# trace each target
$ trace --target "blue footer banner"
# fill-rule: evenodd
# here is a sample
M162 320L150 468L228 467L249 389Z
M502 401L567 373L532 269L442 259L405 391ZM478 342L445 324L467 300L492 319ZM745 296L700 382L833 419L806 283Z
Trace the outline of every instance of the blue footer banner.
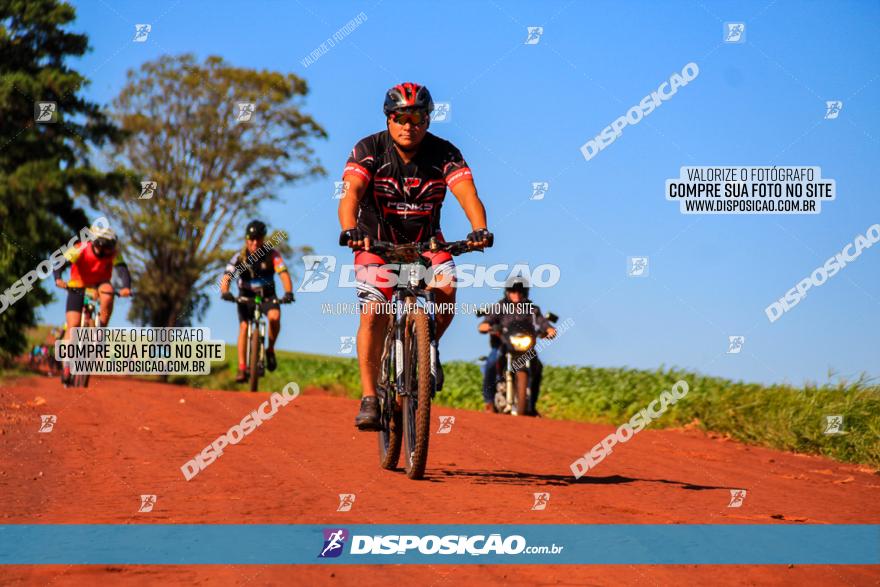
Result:
M417 524L279 525L200 525L156 524L108 525L14 525L0 525L0 564L182 564L668 564L880 564L880 525L450 525Z

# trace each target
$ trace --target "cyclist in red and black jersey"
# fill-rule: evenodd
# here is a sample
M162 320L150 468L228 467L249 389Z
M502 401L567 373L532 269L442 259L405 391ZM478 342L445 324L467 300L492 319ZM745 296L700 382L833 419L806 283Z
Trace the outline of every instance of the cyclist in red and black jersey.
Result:
M468 239L475 248L489 247L490 235L487 226L485 209L477 193L471 171L458 149L449 142L427 132L434 104L427 88L413 83L401 83L386 92L384 107L388 129L360 140L353 149L343 172L345 192L338 209L342 231L340 242L354 248L360 304L374 305L390 300L392 289L379 267L387 263L383 258L369 251L370 239L400 243L425 242L434 237L444 240L440 228L440 215L447 188L454 194L473 227ZM384 334L389 316L368 307L361 312L357 341L363 396L356 424L361 430L375 430L378 426L378 403L374 394ZM424 253L430 261L437 281L442 281L448 285L433 287L437 304L454 303L454 264L449 253ZM436 312L437 338L441 337L453 319L453 312ZM437 378L438 389L442 388L442 369Z

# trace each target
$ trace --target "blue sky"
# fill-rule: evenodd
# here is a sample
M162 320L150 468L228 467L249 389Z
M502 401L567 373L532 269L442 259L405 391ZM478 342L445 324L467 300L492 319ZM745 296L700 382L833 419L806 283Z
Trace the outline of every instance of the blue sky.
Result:
M402 80L427 84L436 101L451 101L451 121L430 129L458 146L471 166L498 245L483 255L473 254L460 261L558 263L562 278L555 288L534 291L534 302L574 322L574 327L542 354L547 363L648 368L676 366L739 380L769 382L824 381L830 369L844 376L880 375L880 246L870 249L772 325L763 310L880 218L877 188L880 43L874 33L880 10L878 3L728 2L335 2L155 2L77 2L76 30L88 33L93 51L74 65L92 81L85 95L107 104L123 86L126 70L165 53L221 56L233 65L293 72L307 79L311 89L305 109L327 129L330 139L316 144L317 154L331 176L280 191L280 200L266 205L263 216L290 233L292 244L308 244L347 263L350 255L335 245L339 229L332 192L350 148L358 139L384 128L381 105L384 89ZM814 216L686 216L664 198L664 182L685 165L815 165L837 182L838 196ZM355 334L357 318L321 316L320 303L354 300L352 290L329 290L322 294L299 294L297 305L285 307L279 348L336 354L340 336ZM691 61L698 63L700 75L588 163L578 148ZM441 345L443 359L473 359L485 352L487 339L477 334L475 317L458 316ZM203 321L217 337L232 340L236 329L233 306L216 302ZM361 11L368 19L307 69L300 61ZM463 238L470 228L451 194L443 211L446 238ZM746 43L722 44L723 22L745 22ZM627 256L649 256L649 277L640 279L626 276ZM497 290L460 290L459 302L474 303L497 300ZM548 181L551 189L542 201L529 200L532 181ZM131 43L135 23L153 24L147 43ZM825 100L844 101L839 119L824 120ZM742 353L727 354L728 335L746 335ZM61 298L42 312L45 321L61 322ZM526 46L527 26L544 26L540 43ZM129 303L121 301L113 324L121 325Z

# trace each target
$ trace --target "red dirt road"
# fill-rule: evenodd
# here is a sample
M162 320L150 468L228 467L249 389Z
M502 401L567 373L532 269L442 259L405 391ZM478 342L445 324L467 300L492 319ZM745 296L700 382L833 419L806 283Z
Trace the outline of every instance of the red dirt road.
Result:
M0 381L0 523L477 523L880 523L880 476L870 470L817 457L788 454L681 430L645 431L618 448L589 475L576 483L568 465L612 430L611 426L538 419L521 419L435 407L427 479L418 483L378 467L375 435L352 427L357 402L308 390L187 483L179 467L264 401L267 395L199 390L121 378L95 378L88 390L64 390L56 380L38 376ZM807 566L462 566L406 566L157 566L80 566L0 567L0 584L188 583L385 585L401 581L432 585L489 584L557 584L670 583L880 585L879 567ZM730 489L746 489L747 496L741 508L728 508ZM340 492L357 494L351 512L337 512ZM546 511L532 511L534 491L551 493ZM138 513L141 493L158 495L153 512ZM52 433L38 433L41 413L58 416ZM450 434L436 434L440 415L456 416Z

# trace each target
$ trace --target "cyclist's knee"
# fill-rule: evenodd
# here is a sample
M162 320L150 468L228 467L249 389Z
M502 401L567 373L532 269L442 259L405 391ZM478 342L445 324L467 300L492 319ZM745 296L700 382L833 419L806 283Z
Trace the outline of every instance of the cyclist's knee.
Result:
M108 295L112 296L114 289L110 283L101 283L98 288L98 292L103 295Z
M360 315L360 325L368 329L379 328L386 324L389 317L388 313L382 311L382 304L375 302L368 302L363 305L361 314Z
M361 299L359 308L362 322L365 319L375 319L375 318L388 313L388 309L384 306L388 303L383 300L382 301L371 299Z
M66 315L66 320L68 327L68 329L65 334L69 333L71 328L78 327L80 323L81 319L81 314L78 312L68 312Z
M456 296L456 289L453 283L447 281L438 283L432 281L427 288L434 292L435 297L447 301L454 300Z
M276 322L280 321L280 310L274 308L268 310L266 314L267 318L269 322Z
M388 319L387 316L380 315L374 314L362 314L360 321L361 326L370 329L377 329L382 327L386 324Z

